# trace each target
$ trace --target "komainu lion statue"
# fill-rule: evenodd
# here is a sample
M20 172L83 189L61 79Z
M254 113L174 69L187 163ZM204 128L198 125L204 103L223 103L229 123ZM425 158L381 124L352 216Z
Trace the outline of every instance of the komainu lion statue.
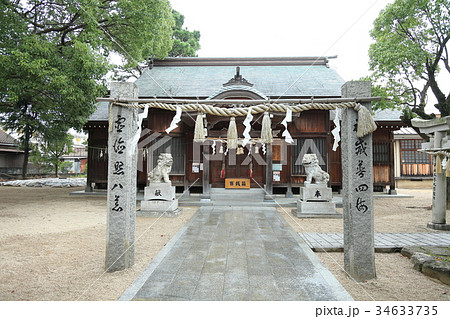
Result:
M329 180L329 174L321 169L319 165L319 162L316 154L305 154L302 160L302 164L305 168L306 174L306 179L305 184L309 184L313 181L311 180L314 179L316 183L327 183Z
M168 153L161 153L158 158L157 162L157 166L150 172L148 174L148 181L149 183L154 182L161 182L170 183L169 174L171 170L173 162L172 154Z

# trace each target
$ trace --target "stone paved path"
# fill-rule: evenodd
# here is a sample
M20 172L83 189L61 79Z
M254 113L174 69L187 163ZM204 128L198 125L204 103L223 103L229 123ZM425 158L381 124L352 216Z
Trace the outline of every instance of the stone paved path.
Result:
M191 219L164 248L143 273L125 292L119 300L293 300L353 300L350 296L335 278L320 262L306 244L283 219L274 208L262 207L235 207L215 206L213 207L201 207Z
M375 251L382 252L398 251L407 246L450 246L450 233L446 232L426 232L422 233L375 233L374 239ZM343 233L298 233L314 251L343 251Z

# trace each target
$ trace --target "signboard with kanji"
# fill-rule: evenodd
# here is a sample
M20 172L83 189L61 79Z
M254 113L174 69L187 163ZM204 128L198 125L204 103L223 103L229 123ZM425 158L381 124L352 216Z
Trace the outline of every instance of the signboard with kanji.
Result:
M245 189L250 188L250 179L242 178L226 178L225 181L225 188L230 188Z

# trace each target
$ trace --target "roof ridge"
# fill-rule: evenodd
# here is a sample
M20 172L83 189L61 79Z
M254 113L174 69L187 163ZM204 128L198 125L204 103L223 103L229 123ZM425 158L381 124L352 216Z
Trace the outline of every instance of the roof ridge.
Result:
M152 62L152 67L175 66L222 66L226 65L241 66L263 66L296 65L324 65L328 66L329 59L335 58L338 56L307 56L303 57L225 57L168 57L162 60L156 59Z

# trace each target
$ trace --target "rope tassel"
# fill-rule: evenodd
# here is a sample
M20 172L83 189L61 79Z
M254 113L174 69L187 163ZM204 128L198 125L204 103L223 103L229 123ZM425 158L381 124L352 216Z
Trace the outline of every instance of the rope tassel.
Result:
M271 127L271 123L270 116L268 112L265 112L263 118L262 122L261 137L261 143L265 144L269 144L272 143L273 139Z
M371 113L367 108L362 105L358 103L354 108L354 110L358 112L358 120L357 133L357 137L363 137L368 134L374 132L377 128L377 126L373 118Z
M450 177L450 159L448 158L447 157L446 166L446 177Z
M227 145L228 149L236 149L238 145L238 136L237 129L235 121L235 117L231 117L230 120L229 128L227 134Z
M203 122L203 114L200 112L199 112L196 119L194 131L194 142L204 142L205 140L205 132Z
M435 163L436 167L436 173L438 174L442 174L442 164L441 157L438 155L437 154Z

